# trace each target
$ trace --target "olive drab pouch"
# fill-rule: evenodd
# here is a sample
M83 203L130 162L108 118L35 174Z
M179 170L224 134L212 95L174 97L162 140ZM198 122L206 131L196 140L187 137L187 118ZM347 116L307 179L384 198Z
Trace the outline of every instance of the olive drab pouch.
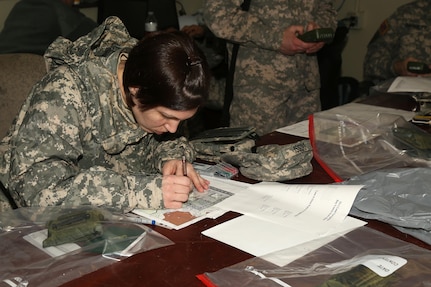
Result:
M61 244L82 241L89 242L102 236L103 232L103 228L101 222L104 218L103 214L96 210L78 210L80 211L70 212L62 215L55 219L47 222L48 236L43 242L43 247L56 246Z
M34 286L53 287L62 286L68 282L105 267L109 266L114 262L122 261L136 254L175 244L172 241L147 225L135 222L135 218L109 207L103 208L87 205L78 206L32 206L13 209L1 212L0 227L0 286Z
M255 142L258 137L253 127L222 127L204 131L190 140L193 145L197 153L197 158L213 162L220 162L220 156L226 153L237 152L241 151L246 152L250 152L255 146Z

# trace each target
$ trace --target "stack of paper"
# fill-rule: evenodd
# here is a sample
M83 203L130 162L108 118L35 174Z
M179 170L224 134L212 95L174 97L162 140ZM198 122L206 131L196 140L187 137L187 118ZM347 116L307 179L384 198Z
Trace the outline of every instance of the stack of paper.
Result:
M217 204L217 207L238 212L244 215L201 232L205 235L235 247L256 256L261 256L304 243L314 241L312 245L304 247L304 252L310 251L349 231L366 224L366 222L347 216L357 194L362 186L356 186L334 185L293 185L277 183L263 183L250 185L248 189L242 191ZM283 265L287 262L273 261L277 264Z

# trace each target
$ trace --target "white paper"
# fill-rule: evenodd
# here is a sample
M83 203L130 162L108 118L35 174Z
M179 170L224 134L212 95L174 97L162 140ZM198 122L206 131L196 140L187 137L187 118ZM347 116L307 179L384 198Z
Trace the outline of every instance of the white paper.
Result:
M52 246L44 248L43 246L43 242L48 236L48 230L46 229L42 229L44 230L37 231L24 236L23 237L23 238L34 246L41 250L52 257L57 257L77 250L81 248L80 246L75 243L69 243L61 244L56 246Z
M427 77L415 77L405 76L401 76L396 78L395 78L388 90L388 92L431 92L431 78Z
M223 209L235 211L242 214L279 224L291 228L300 230L304 229L304 221L307 225L307 229L312 230L311 233L320 236L325 234L327 230L339 224L345 219L349 212L356 196L362 186L358 185L332 185L324 184L318 185L298 184L292 185L273 182L262 182L251 186L245 192L236 194L225 200L217 204L216 206Z
M292 135L301 137L305 138L309 138L309 122L310 121L306 120L294 124L277 129L276 131L279 132Z
M301 230L282 225L253 217L243 215L206 230L202 232L202 234L237 248L254 256L264 256L264 259L277 265L282 266L333 240L337 237L347 232L366 224L366 222L349 217L332 229L328 229L325 236L316 235L313 230L309 230L307 225L303 225ZM297 254L290 253L289 256L277 256L274 252L302 244L305 242L313 242L309 245L304 245ZM322 239L318 241L312 241L316 239ZM336 234L334 237L329 236Z
M244 215L206 230L201 233L230 245L256 256L262 256L266 255L265 259L281 266L327 243L340 235L366 224L366 222L348 216L354 200L362 185L329 185L285 184L273 182L262 182L251 186L216 205L221 208L238 212ZM280 256L270 253L301 245L297 256Z

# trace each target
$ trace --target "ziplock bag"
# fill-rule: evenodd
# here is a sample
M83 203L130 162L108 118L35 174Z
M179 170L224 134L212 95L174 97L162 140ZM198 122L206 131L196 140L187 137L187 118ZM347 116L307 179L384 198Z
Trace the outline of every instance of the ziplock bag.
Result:
M117 215L106 210L88 207L67 208L55 207L31 207L27 208L21 208L2 213L0 221L0 262L0 286L42 286L46 287L57 286L139 253L173 244L170 240L146 226L124 221L124 216Z
M366 227L361 227L321 247L282 267L273 264L259 257L253 258L212 273L205 273L197 276L205 285L210 287L305 287L402 287L406 286L413 287L431 286L431 251L419 247ZM293 253L301 251L302 246L299 246L276 252L278 256L289 256Z
M314 157L325 170L337 183L354 176L385 168L404 167L431 167L431 135L398 115L381 113L372 114L365 120L359 120L349 115L339 114L316 113L309 118L309 125L310 140L312 144Z

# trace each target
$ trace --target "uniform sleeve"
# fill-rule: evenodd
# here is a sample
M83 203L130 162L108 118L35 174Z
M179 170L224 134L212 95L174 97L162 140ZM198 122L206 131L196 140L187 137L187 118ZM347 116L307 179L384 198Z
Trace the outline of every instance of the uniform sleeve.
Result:
M382 23L369 43L367 47L366 55L364 60L363 73L364 80L371 81L376 84L385 80L393 78L395 75L392 69L392 65L395 60L397 60L400 47L401 28L403 25L402 15L396 12Z
M212 0L210 1L206 1L204 8L204 17L205 23L214 34L218 37L232 42L245 43L250 42L264 49L278 50L280 47L285 27L271 27L266 24L256 15L254 15L250 12L242 11L240 6L243 2L240 0Z
M337 25L337 12L333 5L334 1L330 0L332 1L317 1L318 5L316 6L317 8L313 13L315 18L311 20L313 21L319 25L319 27L324 28L333 28L335 32Z
M280 11L276 9L269 9L264 12L266 17L261 17L260 13L264 13L256 9L250 9L250 11L241 11L242 0L212 0L206 2L204 8L204 19L206 24L217 37L242 44L250 42L263 49L275 50L279 50L283 37L283 33L286 28L292 25L304 24L308 21L313 21L322 27L331 27L336 28L336 12L333 7L332 1L315 1L317 3L314 11L310 11L312 15L311 19L297 19L295 23L290 23L286 22L281 25L277 24L273 25L270 21L261 20L276 18ZM301 9L301 7L295 7L295 9ZM270 15L274 12L274 18ZM253 6L253 0L250 5Z
M159 145L154 139L149 142L149 150L155 151L153 156L149 159L154 167L153 172L134 171L121 173L96 163L86 169L80 168L78 163L84 156L84 145L92 135L90 114L87 110L88 106L82 103L78 85L74 81L73 77L60 68L54 73L49 74L45 83L35 88L26 111L21 111L19 121L19 131L11 141L11 163L9 189L14 193L19 195L21 203L31 206L44 206L63 205L68 206L89 205L111 207L127 212L136 207L143 208L159 208L163 206L161 187L162 176L156 171L161 168L161 161L177 156L173 150L174 142L167 142ZM168 149L173 149L168 153L163 153Z

